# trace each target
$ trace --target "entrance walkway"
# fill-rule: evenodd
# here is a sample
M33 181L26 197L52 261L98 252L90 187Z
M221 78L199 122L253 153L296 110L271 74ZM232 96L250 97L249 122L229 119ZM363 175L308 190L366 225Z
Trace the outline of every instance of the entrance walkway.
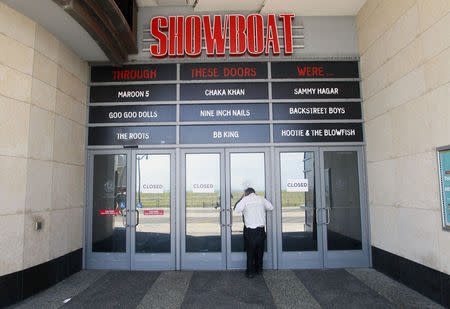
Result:
M12 308L112 308L263 308L331 308L336 309L365 308L442 308L441 306L372 269L334 269L330 270L265 270L263 274L251 279L246 278L243 271L175 271L153 272L84 270L59 283L53 287L14 306Z

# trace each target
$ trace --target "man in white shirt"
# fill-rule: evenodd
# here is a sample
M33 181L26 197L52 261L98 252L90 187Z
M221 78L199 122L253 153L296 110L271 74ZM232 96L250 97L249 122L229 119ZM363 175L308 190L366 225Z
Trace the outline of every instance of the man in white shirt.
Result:
M255 273L261 273L263 264L264 242L266 236L265 232L266 216L266 211L273 210L273 205L264 198L255 194L255 190L252 188L247 188L244 193L240 201L236 204L235 213L243 213L245 228L247 232L246 242L247 254L247 265L246 276L249 278L253 278Z

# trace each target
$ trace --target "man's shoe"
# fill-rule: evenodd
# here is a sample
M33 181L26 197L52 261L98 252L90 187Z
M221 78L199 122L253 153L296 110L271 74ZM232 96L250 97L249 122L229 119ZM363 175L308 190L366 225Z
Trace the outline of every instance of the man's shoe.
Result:
M246 277L249 278L254 278L254 275L250 273L246 273Z

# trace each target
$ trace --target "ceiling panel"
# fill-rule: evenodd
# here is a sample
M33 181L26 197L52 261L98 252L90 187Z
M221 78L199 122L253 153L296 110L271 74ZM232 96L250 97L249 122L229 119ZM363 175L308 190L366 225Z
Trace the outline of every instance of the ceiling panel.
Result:
M108 61L108 59L97 43L84 28L52 0L41 0L37 1L23 0L0 0L12 8L32 19L64 43L82 59L88 61Z
M261 11L261 13L267 14L268 13L294 13L298 16L323 16L332 15L330 16L348 15L355 16L366 0L282 0L284 1L276 0L267 0L265 5Z
M348 15L355 16L366 0L224 0L198 0L194 10L197 12L220 11L243 11L260 12L264 14L273 13L294 13L299 16L323 16L332 15L330 16ZM136 0L139 7L153 6L178 6L193 5L196 0Z
M195 8L195 12L216 11L259 11L264 3L264 0L199 0Z

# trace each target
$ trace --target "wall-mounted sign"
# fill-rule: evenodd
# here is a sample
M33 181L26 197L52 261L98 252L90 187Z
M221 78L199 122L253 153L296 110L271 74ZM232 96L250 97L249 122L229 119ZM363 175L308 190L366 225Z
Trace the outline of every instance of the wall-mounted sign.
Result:
M167 122L176 121L177 116L176 113L176 105L119 105L117 106L91 106L89 109L89 123L112 123L135 122Z
M287 179L286 187L286 191L289 192L308 192L308 179Z
M164 186L163 184L151 183L143 183L141 187L141 192L146 193L159 194L164 193Z
M162 144L175 144L176 140L176 130L175 126L131 126L125 127L90 127L89 130L88 145L92 146L99 145L117 145L132 146L139 145Z
M180 94L181 100L240 100L263 99L268 99L268 83L256 82L254 83L221 83L181 84L180 87Z
M270 140L269 125L194 125L190 126L180 126L180 143L185 144L203 144L238 143L268 143Z
M91 68L91 77L94 84L90 87L89 126L88 146L117 145L128 146L174 144L239 144L292 143L363 142L362 119L357 61L295 61L253 62L228 62L126 65L121 67L99 66ZM221 47L217 45L221 30L230 36L231 22L250 21L257 22L259 14L253 14L248 17L234 15L216 16L210 43L203 43L215 45L214 52ZM189 30L188 22L194 22L195 18L183 17L168 17L167 22L176 22L177 27L158 25L158 31L173 35L172 39L167 36L167 42L176 50L185 43L183 35L178 36L180 23L183 30ZM352 123L330 123L332 120L358 120ZM163 44L163 39L152 39L149 43ZM254 34L259 35L256 29L258 25L253 23ZM298 123L305 120L315 120L314 123ZM302 31L302 26L296 25L293 29ZM258 45L259 40L245 43ZM266 34L271 36L269 28L265 28ZM281 23L285 21L278 21L278 31ZM236 35L243 35L239 30ZM244 23L248 31L249 25Z
M89 110L89 123L117 123L140 122L172 122L176 121L176 106L172 105L122 105L118 106L91 106Z
M209 182L204 182L200 183L196 183L192 184L192 192L195 193L213 193L215 192L215 188L213 183Z
M180 121L186 122L187 121L237 121L260 120L269 120L269 108L268 104L203 104L199 105L180 105Z
M265 19L262 14L251 14L247 16L240 14L229 14L227 15L216 15L212 17L208 15L170 16L171 17L158 16L151 19L150 26L150 33L153 38L149 51L153 57L199 57L204 49L208 56L224 56L227 49L231 56L241 56L247 53L253 56L274 54L279 55L283 49L285 55L292 55L293 49L292 22L295 14L281 14L277 16L269 13ZM281 31L277 30L277 19L280 23Z
M265 79L268 77L267 64L266 62L252 62L228 63L200 63L180 64L180 70L181 80L207 80L230 79Z
M93 66L91 70L91 82L117 82L140 81L161 81L176 80L176 64L147 64L143 65L126 65L118 67L116 66Z
M120 210L116 210L106 209L104 210L100 210L99 213L101 215L120 215Z
M143 213L145 215L164 215L164 210L159 210L153 209L151 210L144 210Z
M294 61L290 62L271 62L271 74L272 78L302 78L306 79L311 78L317 79L318 78L359 78L358 62L354 61Z
M274 82L272 85L272 98L275 99L325 99L356 98L360 98L359 82Z
M275 103L272 105L273 109L273 120L309 120L332 119L361 119L361 102L310 102L303 102L301 103Z
M308 142L363 142L362 123L304 123L302 124L275 124L273 129L274 141L275 143Z
M444 147L438 148L437 154L438 156L438 164L440 180L441 205L442 214L442 218L443 228L450 231L450 146Z
M163 101L172 101L176 100L176 84L148 84L146 85L132 85L110 86L91 86L90 91L90 103L111 102L140 102Z

